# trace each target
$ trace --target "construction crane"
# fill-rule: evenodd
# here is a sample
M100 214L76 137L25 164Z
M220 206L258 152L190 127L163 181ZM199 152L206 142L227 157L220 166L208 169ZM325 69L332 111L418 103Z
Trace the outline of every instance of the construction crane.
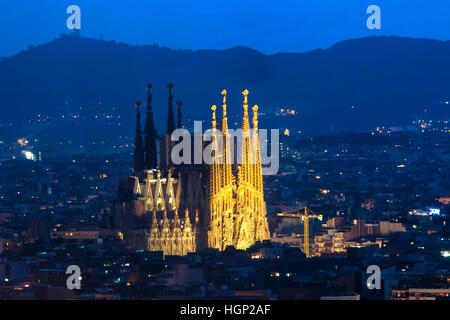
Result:
M284 217L290 217L297 218L301 219L304 225L304 252L307 258L310 258L309 235L309 219L315 218L320 220L321 222L323 219L323 215L319 214L317 214L305 206L301 208L286 212L278 213L277 216Z

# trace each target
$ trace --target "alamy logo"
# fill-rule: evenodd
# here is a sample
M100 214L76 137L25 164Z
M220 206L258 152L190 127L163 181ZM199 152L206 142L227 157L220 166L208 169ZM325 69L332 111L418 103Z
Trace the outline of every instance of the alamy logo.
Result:
M366 12L367 14L371 14L368 18L366 22L367 28L370 30L377 29L381 29L381 10L379 6L377 5L372 5L367 8Z
M370 290L377 289L381 289L381 271L379 266L375 265L371 265L367 267L366 273L371 275L367 278L366 284L368 289Z
M71 274L67 279L66 284L68 289L70 290L77 289L81 289L81 278L82 280L81 274L81 270L79 266L77 265L69 265L66 271L66 274Z
M75 5L70 5L69 7L68 5L66 12L68 14L72 14L67 18L66 22L66 25L69 30L80 30L81 28L81 10L79 6Z

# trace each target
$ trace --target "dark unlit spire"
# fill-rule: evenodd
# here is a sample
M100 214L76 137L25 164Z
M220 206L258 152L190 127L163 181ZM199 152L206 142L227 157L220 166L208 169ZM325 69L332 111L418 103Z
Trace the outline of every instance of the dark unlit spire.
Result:
M167 87L169 91L168 106L167 125L166 130L166 134L170 136L175 129L175 125L173 108L172 103L173 103L173 99L172 92L173 84L171 83L170 82L167 86Z
M177 106L178 117L177 118L177 128L182 128L182 115L181 111L182 101L178 101L176 104Z
M147 90L147 108L145 125L144 132L144 163L145 169L149 170L157 168L157 151L156 146L157 132L155 126L152 108L151 101L152 103L152 96L151 92L152 84L149 84L146 86Z
M136 116L136 133L135 138L134 161L134 173L137 174L141 173L144 169L144 155L143 142L141 130L141 126L140 121L141 121L140 110L141 102L137 101L135 105L137 113Z

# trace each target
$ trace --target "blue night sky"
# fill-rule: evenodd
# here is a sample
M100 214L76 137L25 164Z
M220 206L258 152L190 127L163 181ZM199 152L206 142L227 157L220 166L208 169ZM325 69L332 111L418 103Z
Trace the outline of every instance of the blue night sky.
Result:
M80 5L82 12L82 36L100 38L133 44L157 44L173 48L194 49L219 49L242 45L251 47L265 53L286 52L299 52L328 47L338 41L365 36L378 35L392 35L450 40L450 1L446 0L262 0L125 0L120 1L108 0L0 0L0 56L10 56L32 44L42 44L58 37L60 33L66 33L66 7L72 4ZM382 30L367 30L366 25L366 8L373 4L380 5L382 12Z

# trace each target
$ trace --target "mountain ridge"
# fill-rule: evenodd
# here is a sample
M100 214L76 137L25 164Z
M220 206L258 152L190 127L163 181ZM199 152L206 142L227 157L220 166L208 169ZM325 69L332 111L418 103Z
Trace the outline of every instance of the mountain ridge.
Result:
M249 104L257 103L263 113L271 114L283 107L295 109L298 114L294 117L272 117L262 118L262 124L269 126L287 126L307 132L329 132L347 130L368 130L378 124L402 124L421 116L426 106L449 96L448 77L450 70L450 42L438 40L379 36L341 41L327 48L298 53L279 53L267 55L251 48L238 46L229 49L211 50L172 49L155 45L134 45L80 37L64 36L42 45L33 47L0 61L0 104L3 108L2 117L5 121L18 121L35 113L52 114L60 106L68 102L75 107L92 105L102 101L103 105L116 106L126 121L132 121L134 100L145 100L145 84L154 83L154 107L157 106L159 124L165 123L165 111L167 104L166 83L171 82L175 84L174 93L176 100L183 100L183 116L210 120L209 105L220 103L220 91L227 87L229 94L229 105L233 106L238 123L240 110L242 89L249 88Z

